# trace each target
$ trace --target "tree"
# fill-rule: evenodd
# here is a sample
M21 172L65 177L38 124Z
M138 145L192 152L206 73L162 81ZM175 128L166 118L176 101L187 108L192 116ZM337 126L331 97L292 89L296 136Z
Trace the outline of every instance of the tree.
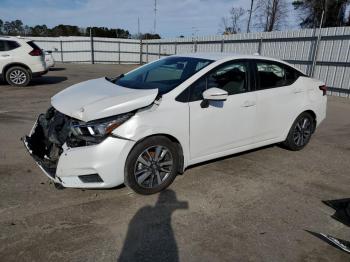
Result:
M2 20L0 18L0 34L3 34L3 26L4 24Z
M144 33L146 34L141 34L141 39L145 40L146 39L161 39L160 35L158 34Z
M49 35L49 30L47 26L45 25L37 25L33 27L30 27L30 32L27 33L31 35L31 36L40 37L38 36L43 37L44 37Z
M236 34L240 32L241 32L240 23L241 25L241 20L244 15L246 12L246 10L240 7L241 8L237 8L233 7L230 11L230 16L228 17L223 17L221 21L222 33L225 34Z
M3 29L5 34L10 35L15 35L13 36L21 35L23 32L23 22L20 20L16 20L12 21L6 21L4 24Z
M343 26L347 24L346 17L346 13L347 7L350 3L350 0L297 0L293 2L294 8L299 11L302 20L300 24L301 28L312 28L320 25L323 11L324 11L324 17L322 27L332 27Z
M258 0L257 5L258 15L259 21L258 26L266 32L270 32L275 30L279 30L281 27L285 22L288 15L288 8L286 0Z
M80 36L80 30L78 26L66 25L61 24L57 26L56 26L49 31L50 32L49 35L54 37L61 36Z
M93 36L98 37L121 38L130 38L130 34L128 30L120 29L121 28L114 29L112 28L110 29L106 27L91 27L93 34ZM86 31L85 35L88 36L90 35L90 28L89 26L86 30Z

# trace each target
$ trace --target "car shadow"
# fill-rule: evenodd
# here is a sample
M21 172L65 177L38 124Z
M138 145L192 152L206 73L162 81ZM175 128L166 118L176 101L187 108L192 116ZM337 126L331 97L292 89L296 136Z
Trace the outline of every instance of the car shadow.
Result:
M50 70L48 71L62 71L66 70L66 68L58 67L53 67L48 69Z
M130 221L125 241L119 257L117 261L121 262L130 261L150 261L154 262L161 261L179 261L178 247L175 238L171 223L171 217L174 211L178 209L188 209L188 201L178 201L175 192L171 190L165 190L160 193L157 201L154 206L147 205L138 210L134 216Z
M51 84L55 84L63 82L67 80L69 78L62 76L43 76L39 78L33 78L29 84L28 86L43 85Z
M344 198L346 199L326 200L322 201L324 204L334 209L336 211L335 212L331 217L341 223L349 227L350 227L350 198Z

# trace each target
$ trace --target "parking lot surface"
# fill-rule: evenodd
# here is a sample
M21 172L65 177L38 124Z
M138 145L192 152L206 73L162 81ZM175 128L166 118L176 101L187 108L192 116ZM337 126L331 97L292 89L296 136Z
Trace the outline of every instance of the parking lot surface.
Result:
M125 187L106 190L56 189L42 173L23 147L19 138L29 132L38 114L45 111L50 106L50 97L59 91L75 83L103 76L115 76L128 71L136 66L118 65L87 65L57 64L56 68L45 76L35 80L27 88L14 88L0 82L0 261L136 261L240 261L350 261L349 255L329 245L306 231L326 233L345 240L350 240L350 228L330 218L335 211L323 204L322 200L350 198L350 100L333 97L329 98L327 119L319 128L308 146L300 152L292 152L273 146L209 162L189 168L184 175L178 177L168 190L156 195L146 196L137 195Z

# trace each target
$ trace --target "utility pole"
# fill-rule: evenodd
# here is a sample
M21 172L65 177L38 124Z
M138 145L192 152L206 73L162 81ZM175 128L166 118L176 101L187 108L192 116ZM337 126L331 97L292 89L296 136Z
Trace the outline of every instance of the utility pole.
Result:
M138 16L138 39L142 38L141 37L140 32L140 19Z
M157 19L157 0L154 0L154 28L153 30L155 35L156 31Z
M250 8L248 21L247 28L247 33L251 32L250 31L250 27L251 19L253 11L254 0L251 0L251 6Z
M93 34L92 27L90 27L90 37L91 53L91 64L94 64L95 63L94 54L94 45Z

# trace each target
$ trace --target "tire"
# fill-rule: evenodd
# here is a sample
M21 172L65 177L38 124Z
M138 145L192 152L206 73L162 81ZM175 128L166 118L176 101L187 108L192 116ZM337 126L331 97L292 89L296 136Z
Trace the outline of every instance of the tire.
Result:
M282 144L284 147L290 150L294 151L298 151L302 149L308 144L315 129L315 120L313 116L309 113L305 112L300 115L297 118L294 122L288 134L287 138Z
M169 186L174 180L179 169L179 157L176 144L175 144L165 137L159 136L156 136L144 139L134 147L130 153L126 161L124 178L125 184L137 193L144 195L148 195L160 192Z
M7 70L5 76L7 83L13 86L22 87L27 86L31 79L31 75L29 71L23 67L18 66L14 66Z

